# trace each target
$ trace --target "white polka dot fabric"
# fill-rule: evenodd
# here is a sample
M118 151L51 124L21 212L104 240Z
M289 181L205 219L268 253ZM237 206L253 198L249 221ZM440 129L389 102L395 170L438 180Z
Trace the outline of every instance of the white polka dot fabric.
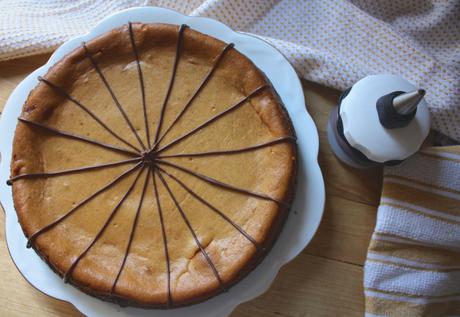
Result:
M253 33L263 38L279 49L292 62L300 77L342 90L368 74L383 73L399 74L427 91L427 97L433 117L433 127L456 140L460 141L460 1L456 0L311 0L307 1L275 0L191 0L187 1L171 0L120 0L114 1L92 0L33 1L21 0L2 0L0 18L0 60L4 60L52 51L60 44L71 37L84 33L104 17L119 10L134 6L154 5L171 8L189 15L211 17L221 21L236 30Z

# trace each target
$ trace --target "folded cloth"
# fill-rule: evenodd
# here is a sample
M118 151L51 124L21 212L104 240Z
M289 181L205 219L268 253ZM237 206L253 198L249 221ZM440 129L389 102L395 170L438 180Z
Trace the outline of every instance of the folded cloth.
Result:
M460 141L460 0L426 1L421 1L323 0L298 1L284 0L192 0L188 1L170 0L119 0L115 1L93 0L32 1L26 0L2 0L0 19L0 60L8 59L51 51L68 38L85 33L106 15L132 6L155 5L171 8L186 14L212 17L225 23L236 30L257 34L278 48L291 62L301 77L332 87L343 90L366 75L374 73L393 73L401 75L428 92L426 97L433 115L433 127L454 139Z
M365 268L364 284L366 300L366 312L368 316L460 316L460 146L447 146L426 148L398 166L385 168L382 195L378 213L376 227L369 248Z

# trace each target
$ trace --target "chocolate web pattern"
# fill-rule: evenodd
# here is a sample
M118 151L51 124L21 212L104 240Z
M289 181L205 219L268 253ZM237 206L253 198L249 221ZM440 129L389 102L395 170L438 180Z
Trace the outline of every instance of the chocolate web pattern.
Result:
M259 253L267 251L259 243L221 211L195 192L177 177L165 170L165 166L181 171L214 186L230 191L287 206L285 202L276 199L264 194L254 192L225 183L168 161L167 158L182 157L203 157L217 155L230 155L252 151L286 142L295 142L295 138L290 136L281 137L267 142L237 149L175 154L161 154L167 149L185 140L190 136L242 106L251 98L270 87L266 84L259 87L230 107L214 116L195 128L160 147L161 142L192 104L194 100L209 81L225 54L233 47L233 43L226 45L213 60L212 66L194 92L168 127L161 133L165 113L175 80L177 67L181 55L185 25L179 27L174 61L165 97L162 103L159 121L152 140L149 128L147 117L144 80L137 47L135 41L132 23L127 23L130 41L138 72L147 144L143 143L131 121L86 45L82 44L85 53L112 98L115 105L141 148L127 141L108 126L87 107L66 92L56 84L42 77L37 78L42 82L85 112L99 125L117 139L126 145L129 149L107 144L82 136L77 135L22 118L18 119L20 123L65 138L72 139L126 155L130 158L121 161L56 171L20 174L10 178L6 183L10 185L19 180L54 177L69 174L95 170L124 165L134 165L102 187L78 203L65 213L30 236L26 247L31 247L37 237L55 226L73 214L93 199L133 173L137 172L134 180L110 213L104 224L90 243L73 262L63 277L65 283L69 280L76 266L103 234L123 203L144 174L143 187L137 207L122 261L109 293L114 292L129 253L146 193L146 188L151 176L152 186L161 227L167 274L167 305L172 308L171 277L170 260L162 206L159 196L158 185L162 184L191 234L201 253L212 270L222 290L227 290L216 267L198 238L184 211L168 183L167 179L176 183L194 198L206 206L232 226L252 244Z

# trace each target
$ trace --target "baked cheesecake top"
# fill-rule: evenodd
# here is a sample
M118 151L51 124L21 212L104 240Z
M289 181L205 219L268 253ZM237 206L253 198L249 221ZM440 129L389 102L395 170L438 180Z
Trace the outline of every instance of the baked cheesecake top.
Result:
M15 134L10 181L19 220L31 247L62 277L89 294L125 305L148 307L174 307L197 302L224 291L255 267L275 239L286 216L292 196L295 171L295 138L289 119L269 82L251 61L229 45L184 26L130 23L82 45L51 68L31 93L24 106Z

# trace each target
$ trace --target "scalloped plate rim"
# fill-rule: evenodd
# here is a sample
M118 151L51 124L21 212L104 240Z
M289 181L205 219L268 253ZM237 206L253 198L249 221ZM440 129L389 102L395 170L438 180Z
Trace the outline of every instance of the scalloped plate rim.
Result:
M315 124L306 109L303 91L299 79L293 68L281 53L259 37L234 31L225 24L207 17L190 17L169 9L154 7L136 7L117 12L104 18L85 35L75 37L62 44L50 57L47 63L30 74L16 87L8 99L0 121L0 135L7 135L7 142L0 142L0 152L3 158L0 163L0 199L5 211L5 228L7 247L13 262L26 280L38 290L54 298L71 303L82 313L93 316L102 316L110 312L113 316L180 316L185 313L190 316L225 316L231 313L237 305L252 299L266 291L273 281L280 268L300 253L310 242L319 225L323 213L325 197L324 182L317 160L319 140ZM158 22L178 24L185 23L192 28L227 42L229 37L237 45L234 47L249 57L260 69L265 72L282 99L294 124L298 138L299 156L299 174L308 169L307 177L299 177L296 192L296 198L285 226L277 242L265 260L245 278L225 293L217 296L205 302L186 307L169 310L145 310L133 308L125 308L93 298L68 285L60 285L58 290L51 288L50 283L56 279L62 284L60 280L32 250L25 248L25 238L18 223L12 200L11 187L6 186L5 182L8 177L12 143L16 119L29 92L37 83L37 75L42 75L64 55L70 52L84 40L89 40L113 28L129 22ZM268 67L259 63L265 55L277 61L277 73L284 73L287 84L282 88L277 79L267 73ZM291 234L286 233L286 226L296 226L293 217L310 217L312 221L297 229L297 239ZM296 211L304 188L315 199L303 202L307 210ZM49 271L52 276L46 277L39 282L34 277L36 268ZM41 261L36 267L29 268L20 256ZM279 250L283 243L289 246L288 241L296 244L288 250ZM251 285L249 279L264 278ZM307 140L302 139L302 135L308 135L308 144L304 144ZM20 242L12 239L19 232L23 237L16 236ZM243 285L250 284L249 290ZM12 109L15 105L20 109ZM274 257L280 253L282 257Z

